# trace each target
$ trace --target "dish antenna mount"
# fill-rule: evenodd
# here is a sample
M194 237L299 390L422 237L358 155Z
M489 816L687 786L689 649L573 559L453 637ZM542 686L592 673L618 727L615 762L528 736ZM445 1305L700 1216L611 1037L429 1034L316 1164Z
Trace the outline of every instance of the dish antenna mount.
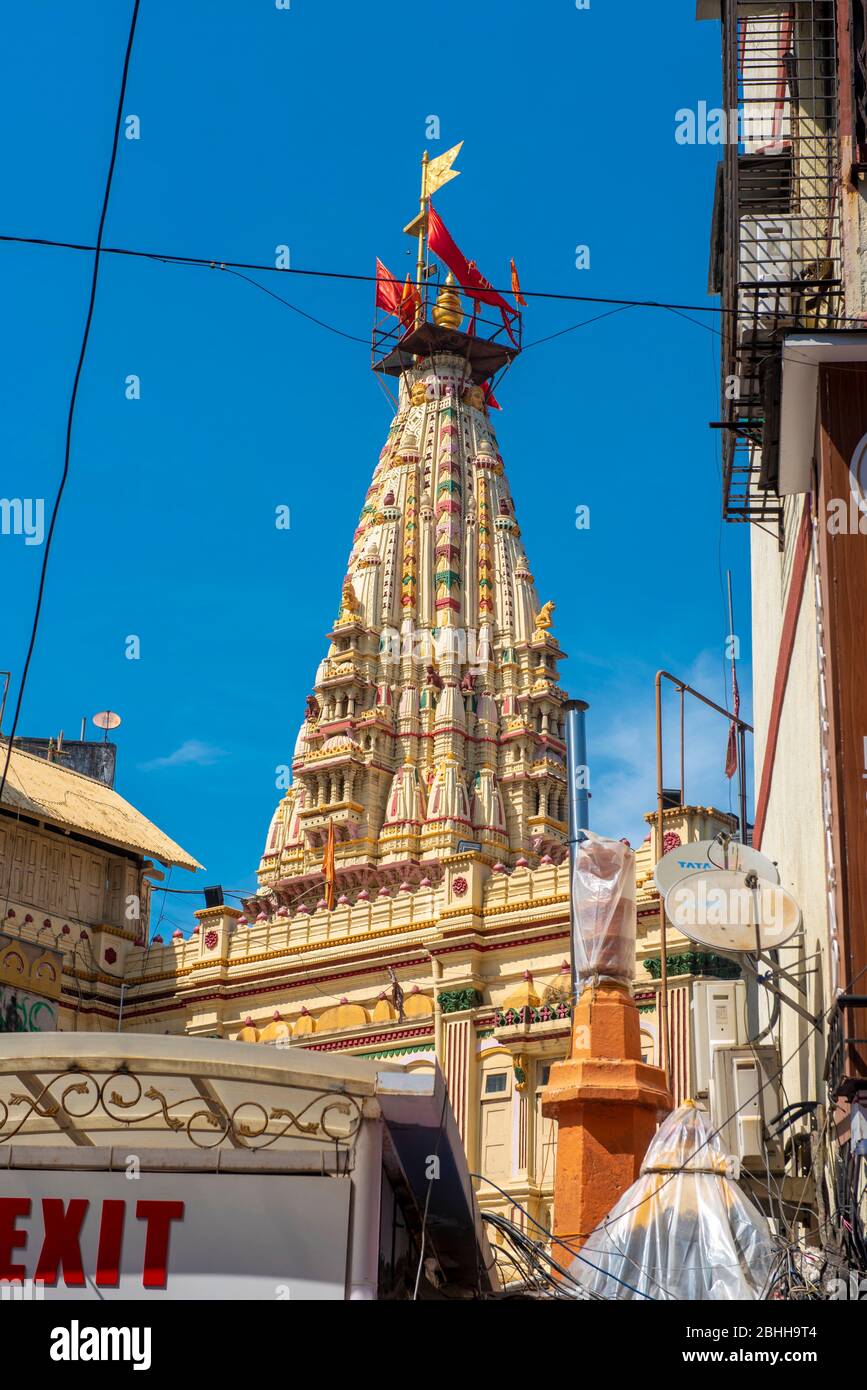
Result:
M793 895L780 885L775 865L750 848L718 836L717 842L724 851L723 868L711 847L707 868L702 862L707 844L679 848L659 862L656 876L668 918L677 929L698 944L737 961L764 988L816 1027L819 1019L779 987L782 979L806 999L804 982L779 964L778 950L802 929L802 913ZM679 877L673 877L671 870L676 859L686 861ZM694 849L701 852L687 860ZM760 872L766 864L769 872Z
M104 731L104 742L108 742L108 732L117 728L122 722L121 717L116 713L109 710L97 712L92 718L92 723L97 727Z

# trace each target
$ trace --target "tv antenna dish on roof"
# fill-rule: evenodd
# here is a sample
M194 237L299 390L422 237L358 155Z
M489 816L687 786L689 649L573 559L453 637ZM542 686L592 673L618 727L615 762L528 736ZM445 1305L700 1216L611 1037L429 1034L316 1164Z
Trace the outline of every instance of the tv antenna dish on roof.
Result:
M738 953L777 950L797 932L801 924L801 911L793 896L776 881L762 877L753 870L712 869L706 872L692 872L675 881L665 894L666 913L673 924L691 939L712 949Z
M92 718L93 724L104 731L104 741L107 741L109 730L113 730L119 726L122 721L119 715L109 710L97 712Z
M802 922L801 910L794 897L774 879L760 875L754 868L718 869L693 871L674 881L664 894L665 912L674 926L697 944L734 958L748 971L755 981L815 1026L819 1018L779 988L781 978L806 998L805 981L780 965L778 950L799 932Z
M758 851L735 840L719 836L714 839L705 840L679 845L661 858L656 864L654 878L657 888L664 897L675 883L686 876L699 873L705 874L717 870L754 871L761 877L775 884L779 883L779 874L774 863Z

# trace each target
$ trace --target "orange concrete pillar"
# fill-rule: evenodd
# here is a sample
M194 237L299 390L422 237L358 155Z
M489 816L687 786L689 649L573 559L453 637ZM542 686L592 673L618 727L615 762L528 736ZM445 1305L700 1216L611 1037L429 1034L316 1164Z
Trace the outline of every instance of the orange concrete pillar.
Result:
M554 1064L542 1100L542 1113L558 1121L554 1207L554 1259L568 1267L574 1257L565 1246L578 1249L636 1178L660 1115L674 1108L663 1069L641 1062L639 1013L626 985L610 982L585 986L573 1014L571 1054L568 1059Z

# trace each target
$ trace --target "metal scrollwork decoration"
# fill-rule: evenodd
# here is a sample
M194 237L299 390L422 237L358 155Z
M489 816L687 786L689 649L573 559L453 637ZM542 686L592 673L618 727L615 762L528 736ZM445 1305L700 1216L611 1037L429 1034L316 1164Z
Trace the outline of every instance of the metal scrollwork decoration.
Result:
M99 1113L124 1126L158 1124L175 1133L183 1132L195 1147L208 1151L227 1141L252 1150L268 1148L291 1133L302 1139L348 1145L355 1139L363 1117L359 1101L351 1095L317 1091L296 1111L283 1106L270 1107L258 1100L245 1099L230 1109L215 1095L208 1099L197 1093L172 1102L153 1083L145 1087L139 1077L128 1070L116 1071L101 1080L87 1072L75 1069L53 1076L37 1095L14 1091L5 1099L0 1095L0 1143L8 1142L21 1133L32 1118L54 1121L62 1129L64 1119L77 1124ZM155 1103L143 1113L137 1113L144 1102ZM343 1124L335 1122L338 1115L345 1118Z

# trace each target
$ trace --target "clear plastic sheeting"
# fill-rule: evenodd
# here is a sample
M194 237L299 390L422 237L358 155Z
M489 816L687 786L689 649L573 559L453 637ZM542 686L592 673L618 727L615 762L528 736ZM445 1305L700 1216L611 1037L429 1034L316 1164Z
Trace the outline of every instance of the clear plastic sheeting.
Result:
M775 1248L764 1216L726 1174L726 1162L718 1136L712 1131L707 1114L689 1100L665 1119L648 1149L639 1177L588 1239L568 1272L588 1295L620 1300L651 1299L662 1301L753 1300L761 1298L775 1263Z
M635 974L636 914L635 855L625 841L601 837L585 830L585 840L576 846L573 876L573 952L579 981L595 978L631 983Z

